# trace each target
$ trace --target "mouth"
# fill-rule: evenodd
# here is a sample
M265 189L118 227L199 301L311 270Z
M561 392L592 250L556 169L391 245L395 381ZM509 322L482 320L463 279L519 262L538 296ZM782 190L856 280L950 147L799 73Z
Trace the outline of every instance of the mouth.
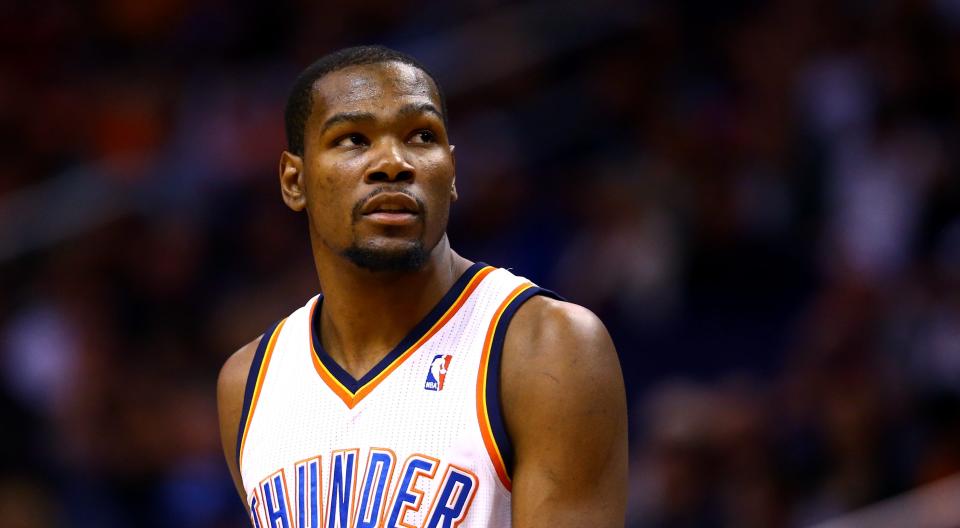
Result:
M378 211L372 213L366 214L362 217L379 224L399 226L412 224L417 221L418 215L406 212Z
M421 213L421 207L414 198L404 193L390 193L384 192L376 195L367 201L361 209L361 216L373 222L388 225L407 225L416 222Z

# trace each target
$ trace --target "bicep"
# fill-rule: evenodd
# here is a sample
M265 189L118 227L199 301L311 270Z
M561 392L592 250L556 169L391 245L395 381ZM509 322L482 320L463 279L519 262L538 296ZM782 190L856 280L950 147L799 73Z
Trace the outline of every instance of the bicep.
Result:
M601 322L585 308L546 300L520 310L506 337L502 372L504 415L516 455L513 473L513 520L516 527L553 526L622 526L625 507L627 470L627 425L625 392L615 348Z

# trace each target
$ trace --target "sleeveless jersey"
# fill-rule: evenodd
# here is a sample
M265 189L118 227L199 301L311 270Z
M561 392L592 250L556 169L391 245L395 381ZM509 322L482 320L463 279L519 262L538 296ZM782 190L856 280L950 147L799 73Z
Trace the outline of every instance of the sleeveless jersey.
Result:
M249 372L237 441L237 457L251 520L255 528L510 527L512 453L501 413L499 398L500 357L508 323L521 304L532 296L547 292L511 272L477 263L470 267L431 311L382 361L357 381L327 355L316 332L322 294L271 327L262 337Z

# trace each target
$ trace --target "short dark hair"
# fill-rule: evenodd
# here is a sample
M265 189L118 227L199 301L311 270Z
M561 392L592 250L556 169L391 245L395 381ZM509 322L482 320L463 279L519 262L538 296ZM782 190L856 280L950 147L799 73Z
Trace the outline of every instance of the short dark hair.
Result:
M436 88L440 100L442 116L445 124L447 113L445 96L439 84L431 73L422 64L412 57L401 52L377 45L366 45L346 48L333 52L322 57L309 66L297 77L287 101L284 118L288 149L292 153L302 156L304 152L304 142L306 122L312 110L312 97L313 87L316 81L328 74L350 66L391 62L398 62L418 68L430 78Z

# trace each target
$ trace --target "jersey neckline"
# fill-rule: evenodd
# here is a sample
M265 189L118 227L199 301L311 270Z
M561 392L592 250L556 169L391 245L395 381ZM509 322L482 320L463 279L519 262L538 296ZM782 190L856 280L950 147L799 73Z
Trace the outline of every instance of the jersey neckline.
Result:
M323 295L318 295L311 309L309 317L310 341L314 366L322 379L344 402L351 409L407 358L446 324L459 309L484 277L495 269L481 262L473 264L461 275L427 315L389 352L372 368L358 380L340 366L323 348L319 335L319 309L322 305Z

